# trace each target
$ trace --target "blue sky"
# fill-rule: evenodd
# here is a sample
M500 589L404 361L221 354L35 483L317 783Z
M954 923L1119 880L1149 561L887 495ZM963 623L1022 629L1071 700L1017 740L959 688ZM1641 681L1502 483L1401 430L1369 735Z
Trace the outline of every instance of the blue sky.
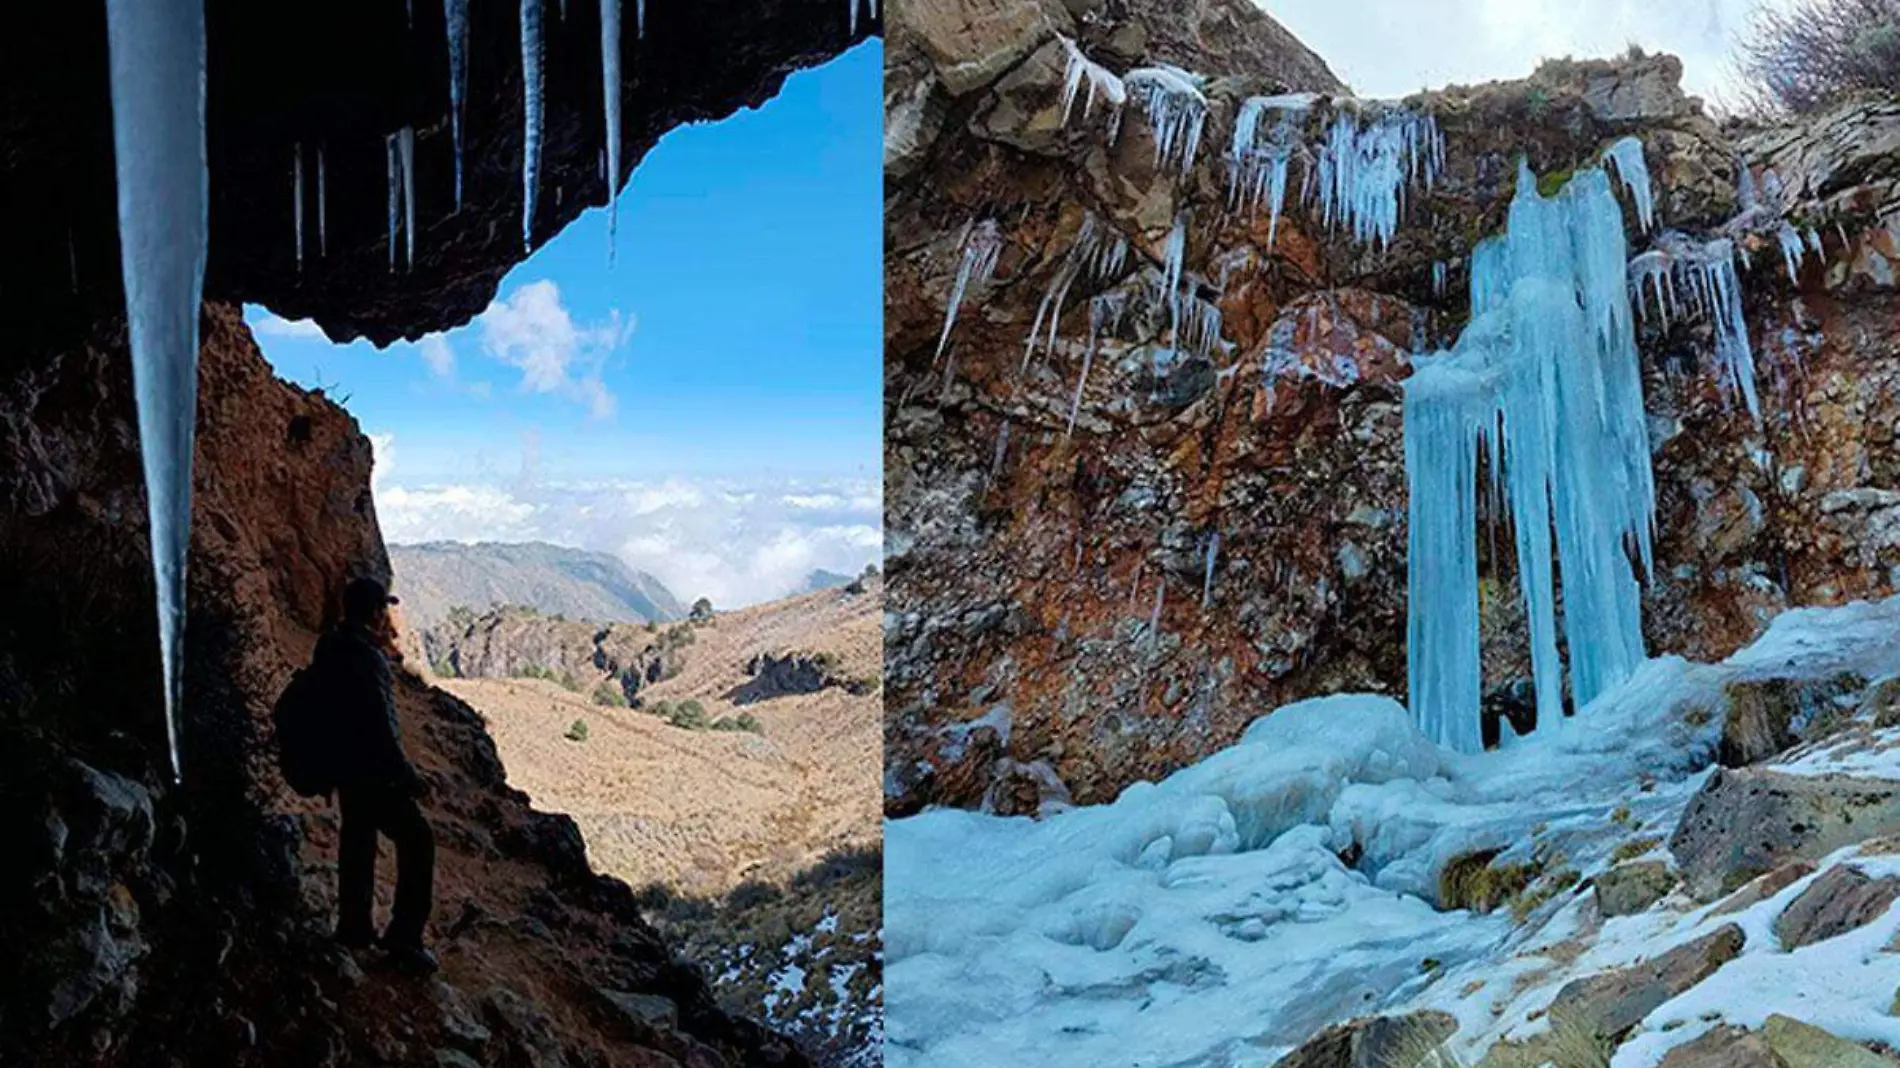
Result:
M781 596L812 568L853 569L879 556L881 421L881 45L871 41L820 69L797 74L763 108L671 133L646 157L620 196L616 261L610 269L605 208L592 209L509 274L488 311L461 329L380 351L363 342L333 346L308 323L286 323L259 307L248 310L260 344L281 377L343 397L377 446L376 497L387 540L544 540L619 553L688 597L704 594L728 605Z

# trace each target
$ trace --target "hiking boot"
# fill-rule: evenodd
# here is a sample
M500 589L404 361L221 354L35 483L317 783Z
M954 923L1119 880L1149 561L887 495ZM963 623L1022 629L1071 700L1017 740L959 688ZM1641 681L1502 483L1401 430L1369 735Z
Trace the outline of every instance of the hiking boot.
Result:
M388 968L401 974L420 977L434 974L439 968L439 961L432 952L420 945L407 945L388 948L383 964Z

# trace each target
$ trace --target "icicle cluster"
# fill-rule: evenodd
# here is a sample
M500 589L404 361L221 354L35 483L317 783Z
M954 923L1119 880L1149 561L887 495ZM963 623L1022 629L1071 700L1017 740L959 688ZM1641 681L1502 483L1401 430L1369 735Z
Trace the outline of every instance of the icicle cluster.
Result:
M1100 284L1119 276L1126 263L1128 244L1124 237L1103 223L1092 212L1085 214L1076 236L1046 290L1027 338L1023 366L1026 370L1039 348L1053 351L1065 302L1070 291L1079 280L1087 284ZM1045 322L1047 326L1046 342L1043 338Z
M1082 118L1086 121L1098 97L1102 99L1107 116L1109 140L1113 141L1118 134L1122 109L1127 100L1127 90L1120 78L1084 55L1072 40L1057 35L1066 50L1066 61L1063 100L1063 118L1065 125L1073 113L1076 100L1079 96L1083 99ZM1086 84L1087 96L1082 96L1081 89Z
M946 349L966 294L971 288L982 289L993 276L1002 246L1001 230L993 219L984 219L968 226L961 245L962 250L959 268L946 308L945 319L935 357L941 359Z
M1162 65L1130 71L1122 80L1127 93L1140 103L1148 119L1156 148L1156 164L1158 169L1184 175L1192 168L1207 114L1207 102L1199 87L1199 78L1177 67Z
M1243 103L1237 119L1234 141L1229 154L1230 173L1229 202L1232 209L1257 212L1264 202L1270 212L1269 249L1276 241L1278 223L1285 208L1292 158L1302 150L1305 119L1315 98L1311 93L1249 98Z
M181 779L180 720L184 711L184 640L186 617L186 573L190 536L200 303L208 239L208 188L205 121L205 21L203 0L107 0L106 8L119 233L153 564L169 754L174 776Z
M1657 238L1656 248L1631 259L1627 268L1628 285L1640 317L1648 320L1648 298L1653 295L1656 312L1665 324L1695 314L1707 319L1714 328L1716 362L1724 386L1741 401L1752 417L1759 418L1760 412L1753 353L1748 333L1734 241L1724 237L1700 243L1672 230Z
M1528 623L1540 730L1563 716L1563 666L1558 653L1556 570L1561 565L1564 633L1572 692L1579 708L1632 673L1643 658L1639 587L1625 547L1632 544L1645 571L1651 566L1655 506L1632 308L1625 277L1628 249L1621 209L1605 171L1584 169L1553 199L1539 195L1535 176L1524 166L1505 235L1481 244L1472 259L1472 322L1451 351L1415 358L1416 373L1406 385L1405 434L1410 506L1408 651L1411 705L1424 733L1448 747L1471 753L1482 748L1475 513L1478 454L1484 452L1496 505L1512 514L1521 592ZM1618 160L1627 184L1636 160Z
M1336 118L1318 152L1313 187L1325 225L1345 227L1359 243L1387 247L1395 235L1404 209L1406 189L1417 184L1431 190L1444 163L1445 144L1434 117L1394 106L1378 106L1368 115L1345 111Z

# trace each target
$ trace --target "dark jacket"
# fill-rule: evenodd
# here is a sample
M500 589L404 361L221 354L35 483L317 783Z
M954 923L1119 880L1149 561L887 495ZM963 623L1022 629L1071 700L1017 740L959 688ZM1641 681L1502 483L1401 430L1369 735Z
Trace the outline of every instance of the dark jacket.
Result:
M402 747L400 727L393 697L393 678L388 660L369 628L357 623L346 623L320 639L314 659L325 681L325 690L335 707L337 782L339 789L380 788L414 792L419 780Z

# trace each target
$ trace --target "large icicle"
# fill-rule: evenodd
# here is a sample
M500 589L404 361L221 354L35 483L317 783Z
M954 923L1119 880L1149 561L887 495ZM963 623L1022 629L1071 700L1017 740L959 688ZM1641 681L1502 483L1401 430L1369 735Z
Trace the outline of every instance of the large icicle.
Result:
M302 143L294 143L293 148L293 216L295 235L295 258L297 270L301 272L303 264L304 244L304 202L305 198Z
M467 89L467 52L469 32L468 11L469 0L444 0L444 7L449 63L449 75L450 115L453 141L455 207L458 212L463 204L463 115Z
M1410 661L1412 706L1423 730L1440 743L1469 752L1481 746L1475 538L1476 452L1482 442L1490 458L1491 481L1514 517L1521 594L1527 611L1540 730L1562 719L1563 687L1557 637L1557 567L1562 573L1563 629L1574 701L1579 708L1633 672L1643 658L1639 588L1625 545L1633 545L1645 573L1652 567L1655 499L1627 270L1629 258L1621 208L1603 169L1583 169L1553 199L1538 195L1536 177L1524 166L1505 235L1482 244L1472 255L1472 321L1452 351L1420 358L1406 389L1407 464L1411 487Z
M1132 70L1122 80L1126 90L1140 102L1148 118L1155 143L1157 168L1184 175L1192 168L1207 113L1207 102L1199 87L1198 77L1178 68L1166 65Z
M316 152L317 220L320 256L327 256L327 188L325 156L322 146L319 145Z
M401 164L396 134L392 133L385 136L386 162L386 181L387 201L386 206L388 245L388 261L390 273L395 273L397 260L397 235L401 219L400 201L401 195Z
M1647 315L1647 299L1652 293L1663 322L1695 312L1707 317L1714 329L1716 363L1724 386L1741 401L1752 417L1759 418L1760 413L1753 354L1741 293L1741 281L1736 268L1737 252L1732 240L1724 237L1701 243L1672 230L1657 237L1656 248L1632 259L1628 265L1628 286L1639 308ZM1791 272L1799 269L1798 261L1790 263Z
M1107 281L1119 274L1125 264L1128 248L1126 240L1091 213L1085 214L1074 240L1046 290L1026 341L1023 368L1027 369L1040 345L1053 352L1064 306L1069 292L1078 281L1093 284ZM1045 322L1048 328L1046 342L1042 336Z
M522 172L524 196L522 231L524 250L532 251L533 220L536 209L543 113L543 79L542 0L521 0L520 19L522 66L524 89L524 151Z
M617 223L617 201L621 127L621 77L620 0L601 0L601 43L604 99L606 168L606 193L608 200L608 263L613 264Z
M406 126L398 132L397 139L398 156L402 173L402 189L404 209L405 260L407 269L413 270L415 257L416 219L414 168L414 130Z
M119 233L154 572L169 752L174 778L182 778L179 719L183 714L186 571L189 546L200 302L208 238L208 189L205 124L205 20L202 0L106 0Z

